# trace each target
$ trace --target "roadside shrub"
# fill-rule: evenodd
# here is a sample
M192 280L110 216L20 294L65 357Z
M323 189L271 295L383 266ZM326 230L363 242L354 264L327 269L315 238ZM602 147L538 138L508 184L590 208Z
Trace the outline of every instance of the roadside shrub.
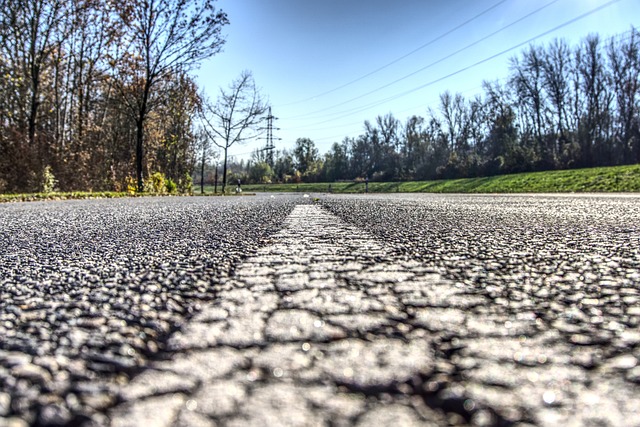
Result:
M126 192L130 194L131 195L135 194L137 191L137 185L136 181L133 177L129 176L128 175L125 179Z
M167 193L171 194L176 192L177 188L177 184L170 178L167 178L165 182L165 188L167 192Z
M44 169L42 179L41 186L43 193L50 193L55 191L55 188L58 182L53 174L51 166L47 165Z
M160 172L155 172L144 180L144 191L152 193L164 193L166 188L165 183L166 180L164 174Z

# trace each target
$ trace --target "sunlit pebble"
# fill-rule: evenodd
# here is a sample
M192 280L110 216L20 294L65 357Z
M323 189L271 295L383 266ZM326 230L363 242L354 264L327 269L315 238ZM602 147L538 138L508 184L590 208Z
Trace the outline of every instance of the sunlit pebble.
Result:
M345 368L343 371L343 375L346 377L350 378L354 376L353 375L354 373L352 368Z
M315 320L314 323L314 327L319 328L324 326L324 321L320 320Z
M492 413L486 410L477 411L473 416L471 421L473 426L488 426L495 425L496 421Z
M600 403L600 398L597 394L593 393L589 393L582 398L582 401L588 405L596 405Z
M392 400L393 402L393 397L388 393L381 393L379 396L379 400L385 404L391 404Z
M637 360L634 356L629 354L630 355L622 355L615 358L611 360L613 366L618 369L625 370L629 370L633 368L637 365Z
M463 396L464 396L466 391L464 386L460 384L453 384L448 390L454 397L459 398Z
M540 376L539 375L537 372L528 372L527 375L528 380L532 382L536 382L538 381Z
M506 321L504 324L505 328L508 329L512 328L513 326L512 322L510 321Z
M463 404L464 409L469 412L473 410L475 407L476 406L474 401L470 399L466 399Z
M451 413L447 414L447 420L449 425L460 425L464 424L465 420L462 416L462 415L455 413Z
M523 359L523 354L520 352L515 352L513 355L513 360L516 362L521 362Z
M608 329L612 331L621 331L625 329L624 326L619 323L615 321L612 321L608 323L607 328Z
M260 375L260 374L259 370L255 369L253 369L248 372L246 377L248 381L253 382L259 379Z
M544 354L540 354L537 356L537 360L539 364L544 364L548 361L548 357Z
M279 378L281 378L283 376L284 372L281 368L275 368L274 367L273 372L274 377Z
M300 329L296 326L291 326L289 329L289 334L293 335L297 335L300 331Z
M412 392L412 387L409 385L405 383L403 384L399 384L397 387L398 391L401 393L405 395L410 395Z
M303 343L302 345L302 349L304 352L308 352L310 350L311 346L309 343Z
M553 404L556 400L556 396L555 392L548 390L543 393L543 400L545 404L549 405Z
M197 406L198 406L197 401L190 399L192 400L188 400L185 404L186 408L190 411L192 411L196 410Z
M431 392L434 392L438 390L439 386L438 382L434 381L429 381L426 385L427 390Z
M123 386L129 383L129 378L128 376L124 374L121 374L117 376L115 380L116 384ZM72 396L76 397L72 394L68 395L68 396ZM67 397L68 400L69 397Z
M308 194L304 194L303 197L303 198L307 198L310 196Z

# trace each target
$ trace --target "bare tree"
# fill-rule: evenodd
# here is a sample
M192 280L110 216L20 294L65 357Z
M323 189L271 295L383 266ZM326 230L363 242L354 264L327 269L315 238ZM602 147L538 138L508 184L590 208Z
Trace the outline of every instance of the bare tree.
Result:
M219 52L225 41L221 34L221 28L228 23L227 14L214 10L214 0L146 0L144 1L130 1L124 6L117 6L119 19L125 30L126 38L124 45L128 47L120 58L120 72L116 80L121 91L126 94L125 98L136 122L136 174L138 190L143 190L144 127L149 113L154 107L158 97L153 96L154 86L165 77L180 70L185 71Z
M627 40L617 42L612 39L608 47L608 55L610 63L617 108L617 122L616 137L623 142L623 151L626 163L640 162L640 121L639 117L640 93L640 33L633 28Z
M52 70L52 56L58 47L55 41L57 36L64 32L68 23L65 14L65 0L24 0L18 1L0 0L0 59L0 70L5 71L11 78L3 79L5 84L11 88L7 93L9 99L2 99L15 111L11 111L12 120L16 125L15 130L26 142L27 146L24 151L31 159L25 162L28 168L19 172L19 184L23 187L27 186L26 178L31 174L40 175L44 167L42 158L47 148L38 142L39 123L45 91L46 75ZM35 187L32 181L29 186Z
M555 118L555 122L557 137L557 145L555 149L558 153L562 153L563 145L568 142L566 133L567 113L567 107L570 103L571 91L569 73L571 69L572 63L571 51L565 41L556 39L549 47L542 59L542 81L553 111L552 114Z
M9 51L12 50L15 55L14 60L18 67L22 67L24 77L27 82L26 99L27 136L30 145L34 145L36 134L38 110L41 103L42 79L49 66L50 57L56 46L53 42L55 35L61 30L61 26L64 21L64 2L59 0L30 0L18 2L2 2L3 18L12 32L11 36L7 38Z
M522 129L527 134L532 133L535 139L535 144L543 157L555 159L557 154L554 149L555 145L548 147L544 140L548 120L547 113L548 108L544 94L543 83L543 65L544 51L542 47L531 45L527 50L523 51L521 60L516 57L512 58L510 67L512 72L509 84L514 90L521 119L523 123Z
M445 91L440 97L440 109L443 116L451 149L462 152L468 151L468 143L470 122L469 113L464 97L458 92L453 97L449 91Z
M222 193L225 191L227 179L228 149L236 143L241 144L245 141L256 136L257 126L263 120L263 116L267 110L267 104L262 98L255 84L252 74L248 71L243 71L237 79L232 82L227 91L220 89L220 94L215 104L204 98L202 104L201 116L203 120L203 127L214 143L224 151Z
M204 194L205 168L209 160L213 160L217 164L219 153L218 151L213 151L211 145L211 139L205 130L201 128L199 128L196 134L196 137L198 142L197 149L200 153L200 159L199 157L200 165L200 186L201 194Z
M601 48L602 44L598 35L589 35L575 51L575 66L574 79L576 108L574 106L574 114L578 117L574 120L573 127L578 131L581 148L582 161L584 165L611 165L615 148L608 143L611 139L611 130L612 106L614 95L610 85L611 77Z

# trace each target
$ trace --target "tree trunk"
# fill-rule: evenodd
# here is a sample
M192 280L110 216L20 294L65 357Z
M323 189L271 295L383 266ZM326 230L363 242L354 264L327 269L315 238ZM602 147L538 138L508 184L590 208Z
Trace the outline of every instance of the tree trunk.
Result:
M218 166L217 161L215 166L214 183L214 194L217 194L218 178Z
M144 120L144 115L141 111L139 118L136 121L136 170L137 188L139 193L142 193L144 189L143 184L143 142Z
M224 151L223 175L222 188L222 193L224 194L225 192L227 180L227 161L228 145L226 145Z
M201 180L200 184L201 188L201 194L204 194L204 180L205 160L205 154L206 150L204 146L203 149L202 155L201 170Z
M39 75L34 74L39 72L38 68L33 70L34 75L32 77L32 89L29 115L28 120L28 138L29 144L33 147L35 143L35 140L37 117L39 103L38 99L39 93Z
M143 148L144 138L144 124L148 111L148 104L152 83L152 77L148 71L147 72L146 79L142 95L140 107L138 113L138 117L136 121L136 175L138 188L138 192L142 193L144 191L143 172L143 162L144 152Z

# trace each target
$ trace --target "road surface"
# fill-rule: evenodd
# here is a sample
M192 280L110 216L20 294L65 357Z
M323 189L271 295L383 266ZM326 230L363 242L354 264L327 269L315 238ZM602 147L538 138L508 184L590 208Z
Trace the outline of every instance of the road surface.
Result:
M177 425L192 426L289 425L640 425L640 196L534 196L384 195L336 196L299 194L234 198L149 198L112 201L75 201L0 205L0 425Z

